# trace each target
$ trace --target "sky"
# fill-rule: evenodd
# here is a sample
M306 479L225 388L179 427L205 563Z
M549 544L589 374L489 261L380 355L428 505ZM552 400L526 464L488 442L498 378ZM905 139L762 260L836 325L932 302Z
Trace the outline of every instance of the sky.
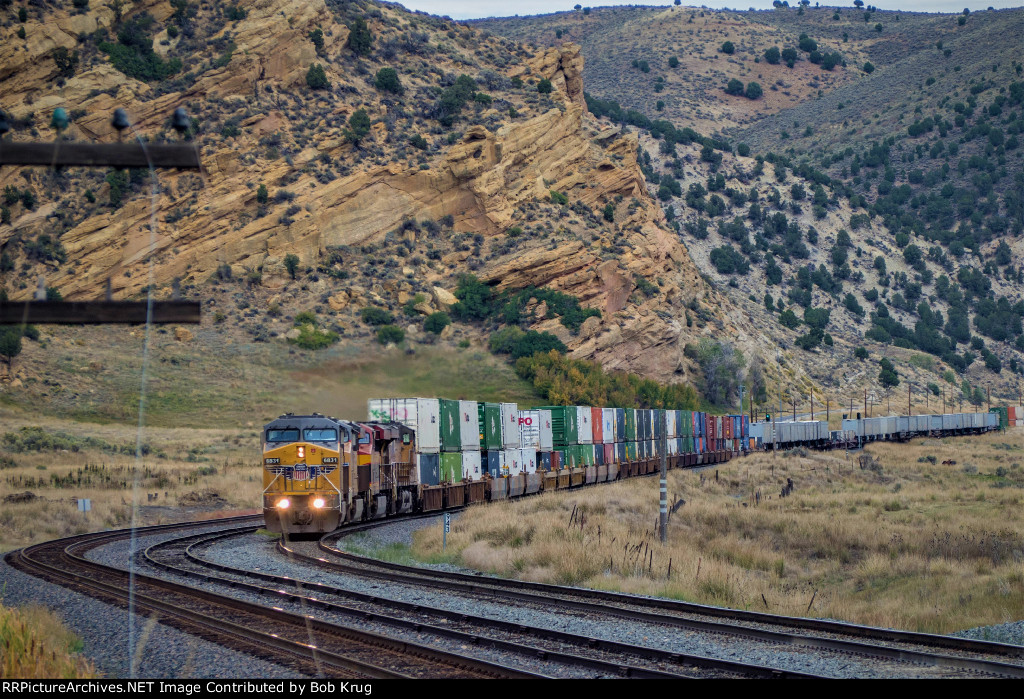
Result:
M598 7L602 6L640 4L654 6L672 6L672 0L651 0L647 2L607 0L587 3L582 0L563 0L559 3L548 0L517 0L513 2L494 0L400 0L401 4L412 10L419 10L438 15L446 15L454 19L470 19L486 17L539 14L570 10L578 3L587 6ZM1022 6L1022 0L984 0L978 3L971 0L902 0L890 3L866 0L865 5L873 5L882 10L891 10L959 13L966 7L973 12L992 7L999 9ZM735 0L731 2L717 2L713 0L706 0L699 4L710 8L757 9L772 9L772 0ZM852 1L844 3L822 3L831 6L839 5L853 7ZM796 6L798 0L790 0L790 6ZM684 6L697 4L683 1Z

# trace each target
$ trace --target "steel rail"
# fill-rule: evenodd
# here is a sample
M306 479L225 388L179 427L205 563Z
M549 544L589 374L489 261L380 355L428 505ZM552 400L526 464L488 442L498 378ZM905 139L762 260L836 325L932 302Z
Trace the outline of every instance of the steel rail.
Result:
M404 656L417 657L430 663L445 665L463 676L515 678L536 676L531 674L477 661L466 663L463 657L370 633L339 628L307 617L257 605L137 573L134 577L137 587L153 587L162 595L181 596L230 611L288 624L306 634L309 630L362 645L376 653L385 650ZM128 572L91 561L75 553L80 549L90 549L131 534L131 529L70 537L35 545L8 554L7 559L12 566L43 578L58 581L65 586L82 590L91 595L126 601L129 595L126 585ZM263 645L288 652L305 660L332 666L336 670L371 678L408 678L424 674L411 675L350 658L303 641L295 641L223 619L212 618L208 613L184 608L179 604L137 591L132 596L137 607L175 617L215 635L248 645ZM199 527L253 520L256 516L142 528L135 531L144 535L159 531Z
M572 587L413 567L355 555L326 544L329 534L320 539L318 548L343 562L308 557L293 551L292 555L307 561L324 561L323 565L348 573L429 586L437 586L531 603L550 605L555 598L561 606L581 611L698 630L745 636L784 644L826 649L855 654L1018 678L1024 677L1024 666L981 659L966 658L874 644L869 642L898 643L1017 658L1024 657L1024 647L933 634L885 629L840 622L776 615L723 608L678 601ZM829 633L859 639L854 641L759 629L722 622L683 618L669 613L689 614ZM348 528L342 531L339 538L376 525L372 523ZM640 607L636 609L615 606L612 602Z
M423 613L460 623L465 623L619 655L636 656L656 662L685 665L710 670L760 678L819 678L815 675L656 649L652 649L563 632L531 628L515 622L508 622L389 599L293 578L246 570L214 562L196 555L194 549L228 538L244 535L252 530L246 529L193 538L199 539L185 548L185 555L194 565L242 577L252 578L281 585L293 585L311 592L353 599L361 602L399 609L414 613ZM209 576L155 560L156 548L169 548L181 539L154 545L147 550L147 558L152 564L183 574L247 589L263 594L277 595L289 601L305 600L313 606L374 621L381 621L418 632L426 631L476 645L487 645L527 655L608 672L622 677L660 679L682 679L685 675L606 661L519 644L419 622L414 622L384 614L348 607L284 589L263 587Z

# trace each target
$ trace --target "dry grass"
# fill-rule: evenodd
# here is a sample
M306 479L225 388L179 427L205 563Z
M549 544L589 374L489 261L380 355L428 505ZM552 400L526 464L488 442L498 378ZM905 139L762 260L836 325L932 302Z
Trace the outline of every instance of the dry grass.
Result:
M135 457L93 447L78 450L14 452L0 444L0 552L59 537L131 524L134 506L138 506L136 521L145 525L194 518L224 510L251 510L260 507L261 478L258 468L253 466L253 454L258 453L258 433L252 429L178 429L146 428L143 437L151 452L137 465ZM21 427L32 426L77 437L98 439L114 447L135 447L135 428L122 425L95 425L42 418L30 421L0 413L3 425L0 435L20 432ZM77 498L90 498L92 510L87 513L78 511Z
M454 523L447 544L463 565L507 576L655 595L783 614L838 618L861 623L935 632L942 632L1024 618L1024 521L1021 514L1024 483L1024 435L1019 430L980 437L874 445L865 451L874 461L864 469L854 454L752 455L707 472L673 471L669 478L670 503L686 501L671 518L668 544L657 542L657 479L637 479L613 485L470 509ZM438 525L417 532L414 551L420 558L438 555L441 539ZM778 495L787 478L793 478L795 493L784 499Z
M55 614L45 608L37 606L16 609L0 606L0 679L79 679L94 678L98 676L92 664L78 654L81 649L81 641L61 623Z

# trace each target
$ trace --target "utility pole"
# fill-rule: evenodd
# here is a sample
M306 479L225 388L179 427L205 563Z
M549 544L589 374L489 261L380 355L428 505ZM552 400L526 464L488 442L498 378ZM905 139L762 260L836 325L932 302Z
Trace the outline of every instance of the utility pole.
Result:
M668 520L667 507L667 412L663 410L661 415L662 419L662 425L660 443L660 486L659 529L660 541L664 543L667 539L667 524Z
M911 409L911 386L908 380L908 410L907 415L909 416L912 414Z
M810 421L814 421L814 417L813 396L813 388L810 393Z
M864 393L864 418L868 418L867 401L867 391L865 386Z
M829 412L829 399L826 395L826 422L828 422L830 417Z

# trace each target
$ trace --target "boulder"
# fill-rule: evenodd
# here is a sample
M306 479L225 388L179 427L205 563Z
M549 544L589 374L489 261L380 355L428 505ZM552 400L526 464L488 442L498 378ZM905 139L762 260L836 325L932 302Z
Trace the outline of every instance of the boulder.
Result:
M179 326L174 328L174 333L175 339L180 342L186 342L190 341L194 339L194 335L188 329Z
M438 307L444 310L457 303L458 303L458 299L453 294L442 288L437 286L433 286L431 292L434 300Z
M345 309L349 304L350 300L350 296L348 292L343 290L329 297L327 302L332 311L338 312Z

